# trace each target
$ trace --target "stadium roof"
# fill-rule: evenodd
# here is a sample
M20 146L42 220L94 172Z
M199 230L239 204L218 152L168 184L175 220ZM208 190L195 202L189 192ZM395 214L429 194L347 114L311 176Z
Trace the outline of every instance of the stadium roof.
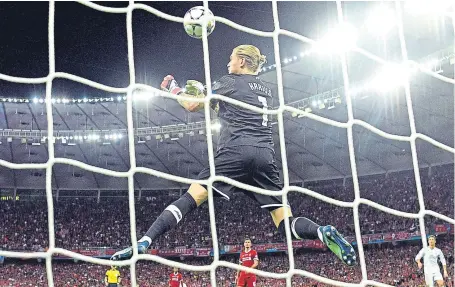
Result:
M196 123L204 120L202 113L188 114L171 99L153 98L148 100L135 102L133 109L134 125L137 129L135 146L137 165L180 176L194 178L202 168L208 165L206 135L202 134L205 128L202 123ZM126 106L121 95L112 95L113 101L83 102L55 103L53 113L56 136L55 156L73 159L98 167L119 171L128 171L130 162L126 132ZM285 113L284 122L288 164L292 182L351 176L346 130L293 114ZM21 103L7 100L1 103L2 115L0 126L3 131L0 148L0 158L15 163L45 163L48 158L46 144L41 141L43 134L29 131L46 130L47 123L45 105L38 102ZM453 86L427 76L420 75L412 81L411 92L417 131L453 148ZM410 143L385 139L362 127L355 125L353 133L357 168L360 175L412 168ZM354 116L388 133L406 136L411 134L403 88L384 94L373 92L357 94L353 100ZM53 185L61 189L127 189L127 178L108 177L71 166L56 164L54 168ZM307 89L315 79L305 75L308 67L304 61L286 65L283 69L283 79L287 104L311 92ZM323 97L315 96L305 102L314 114L342 122L348 121L343 88L329 94L332 99L325 102ZM44 187L45 170L11 170L1 167L0 186L5 187L34 188ZM453 155L421 140L417 140L419 163L424 166L453 162ZM143 174L136 174L136 187L144 189L166 188L179 185L170 181ZM275 70L263 74L262 78L273 86L276 81ZM281 165L279 145L276 146L278 165ZM300 101L292 105L305 109ZM334 102L339 97L342 103ZM454 68L446 63L446 68ZM278 138L275 132L276 144Z

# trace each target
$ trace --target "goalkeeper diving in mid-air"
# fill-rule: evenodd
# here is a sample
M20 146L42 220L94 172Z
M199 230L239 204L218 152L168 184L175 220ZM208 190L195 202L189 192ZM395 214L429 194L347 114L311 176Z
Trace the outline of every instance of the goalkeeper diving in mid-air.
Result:
M221 126L219 141L215 158L215 175L231 178L237 181L267 190L280 191L283 187L275 161L275 154L272 133L272 128L267 115L255 112L221 100L210 104L212 108L217 107ZM257 76L262 66L266 62L266 58L257 47L250 45L241 45L234 48L227 66L229 73L213 84L213 94L221 95L261 108L266 109L272 98L272 91ZM283 204L281 196L269 196L245 190L240 190L245 194L259 203L260 207L268 210L276 227L281 234L285 235L285 209L288 208L292 239L319 239L345 264L349 266L355 265L357 260L355 250L339 233L332 225L321 226L304 217L293 217L289 204ZM143 255L157 237L172 229L190 212L205 202L208 197L208 192L204 186L193 183L187 192L167 207L153 223L147 232L138 242L138 253ZM167 75L161 84L162 89L176 95L199 96L204 96L204 88L202 84L196 81L188 81L185 90L181 89L173 76ZM237 188L222 182L213 183L214 195L229 200ZM132 246L115 253L110 259L115 260L125 260L131 258L133 251ZM204 107L203 103L192 102L179 100L180 105L190 112L196 112ZM207 179L210 175L209 167L200 172L197 179Z

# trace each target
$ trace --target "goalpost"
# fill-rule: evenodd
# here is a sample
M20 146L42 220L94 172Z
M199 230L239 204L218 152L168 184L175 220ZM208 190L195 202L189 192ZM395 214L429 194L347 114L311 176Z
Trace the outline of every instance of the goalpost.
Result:
M318 44L313 40L280 28L278 16L277 1L272 1L274 26L273 32L260 31L242 26L222 17L215 17L216 21L221 22L234 28L254 35L273 38L278 88L279 108L275 110L265 110L225 97L211 94L210 64L206 29L202 29L205 72L208 95L203 99L185 98L189 101L205 102L206 132L211 177L207 180L195 180L171 175L151 169L136 166L132 106L133 92L138 89L145 90L159 96L177 99L177 97L146 85L136 83L133 48L132 12L136 9L141 9L167 20L183 23L183 18L172 16L146 5L130 2L127 8L115 8L102 6L89 2L80 2L90 8L109 13L122 13L126 15L127 25L129 73L130 79L128 87L118 88L103 85L71 74L55 71L54 21L55 7L54 1L49 2L48 38L49 46L49 75L41 78L22 78L0 74L0 79L17 83L29 83L33 84L46 83L46 110L52 111L51 95L53 80L59 78L67 79L110 92L127 94L127 116L130 168L127 172L118 172L93 166L74 160L55 157L53 140L53 116L51 112L47 112L48 132L49 137L48 148L49 159L46 163L36 164L17 164L0 160L0 165L13 169L46 169L46 194L48 210L49 245L48 251L30 253L6 251L0 251L0 256L18 258L45 258L48 284L54 287L51 256L56 253L91 263L105 265L130 266L131 278L131 286L137 286L135 263L139 260L152 260L158 263L193 271L210 271L211 286L216 286L216 267L224 267L246 271L246 267L220 260L214 212L212 185L214 181L222 181L240 188L268 195L280 195L286 203L288 191L297 191L335 205L352 208L354 213L355 230L362 276L362 280L359 284L347 283L328 279L306 271L295 268L289 222L285 220L286 238L289 260L289 272L278 274L255 269L247 271L261 276L278 279L286 279L286 286L291 287L292 276L297 275L308 277L334 286L391 286L376 281L368 280L359 222L359 204L365 204L391 214L404 217L419 219L423 245L427 245L424 221L424 215L432 215L455 225L455 220L425 208L420 177L416 146L416 140L421 139L437 147L455 154L455 149L418 132L415 125L413 109L408 78L404 86L411 132L410 136L399 136L384 132L365 122L354 118L345 53L340 55L348 115L348 122L337 122L284 104L283 83L279 50L279 35L284 35L313 45ZM133 256L130 260L118 262L88 257L55 246L54 214L52 192L52 168L55 163L72 165L94 172L110 176L128 178L130 227L131 239L134 251ZM136 225L134 198L134 173L143 173L187 184L197 182L208 186L209 195L208 199L214 258L213 264L203 266L194 266L172 261L152 255L138 255L137 250ZM284 189L278 193L246 185L224 177L215 176L211 126L209 101L213 99L220 99L259 113L277 115L284 183ZM349 152L355 195L355 201L345 202L329 198L307 189L290 185L284 136L283 115L284 111L298 114L326 124L346 129L348 138ZM416 213L406 213L383 206L360 196L353 140L353 125L359 125L385 138L410 143L420 211ZM397 1L395 4L402 55L406 68L416 68L422 72L448 83L455 84L455 80L430 71L427 67L408 60L402 22L402 3ZM381 64L388 64L384 59L353 46L353 50ZM338 23L342 26L344 22L341 2L337 0ZM204 7L208 10L208 1L204 0ZM203 25L207 25L207 19L202 19ZM455 11L450 17L455 21Z

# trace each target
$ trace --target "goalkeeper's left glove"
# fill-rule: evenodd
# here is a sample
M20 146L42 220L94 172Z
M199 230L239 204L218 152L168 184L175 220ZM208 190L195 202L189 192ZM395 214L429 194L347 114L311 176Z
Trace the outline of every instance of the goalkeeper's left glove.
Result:
M204 96L204 89L205 91L203 84L198 81L194 80L188 80L185 87L185 93L189 95L192 95L198 97Z
M180 94L182 91L177 82L172 75L167 75L163 80L160 86L162 90L169 92L176 95Z
M205 97L205 90L203 84L195 80L188 80L185 87L185 94L193 96L197 98L201 98ZM195 110L199 110L203 108L205 103L201 102L199 103L198 103L196 108L195 109Z

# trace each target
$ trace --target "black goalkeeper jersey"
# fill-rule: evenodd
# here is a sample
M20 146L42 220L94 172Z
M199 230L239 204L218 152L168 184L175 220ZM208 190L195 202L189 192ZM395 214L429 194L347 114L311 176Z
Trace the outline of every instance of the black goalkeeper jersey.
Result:
M255 112L227 102L220 100L218 115L221 125L218 149L225 147L246 146L266 147L273 148L272 130L268 115ZM212 88L214 94L218 94L261 108L267 108L271 102L272 96L271 90L255 75L242 75L230 74L222 77L219 81L215 82Z

